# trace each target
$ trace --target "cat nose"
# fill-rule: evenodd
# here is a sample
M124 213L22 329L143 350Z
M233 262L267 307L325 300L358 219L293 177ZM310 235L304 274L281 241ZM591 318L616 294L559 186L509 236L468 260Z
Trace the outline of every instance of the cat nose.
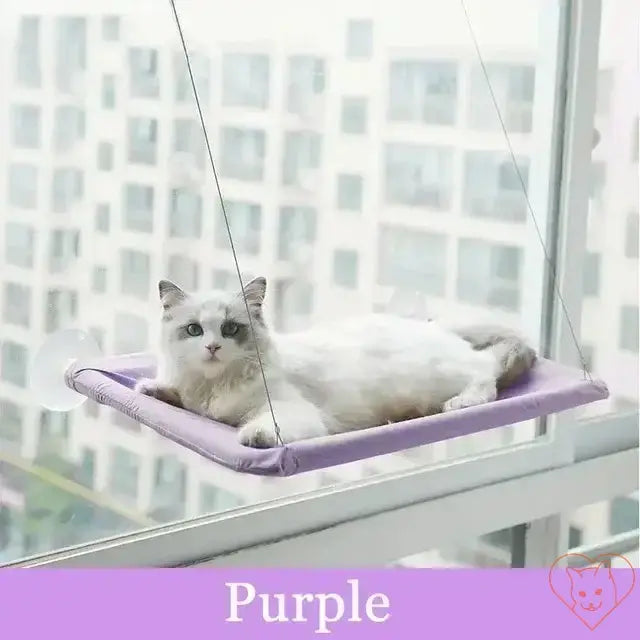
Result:
M207 345L206 344L205 348L210 351L211 354L214 354L219 348L220 350L220 345L216 343L211 343Z

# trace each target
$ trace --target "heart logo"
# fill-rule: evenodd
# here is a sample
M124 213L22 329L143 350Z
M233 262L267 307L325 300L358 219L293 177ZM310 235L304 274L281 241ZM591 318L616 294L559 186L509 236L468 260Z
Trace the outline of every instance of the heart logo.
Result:
M549 582L551 590L558 599L592 631L629 596L635 585L635 572L630 562L623 556L616 554L602 554L593 559L582 554L568 553L556 559L549 571ZM569 566L571 559L578 560L577 567ZM616 570L610 568L614 558L617 566Z

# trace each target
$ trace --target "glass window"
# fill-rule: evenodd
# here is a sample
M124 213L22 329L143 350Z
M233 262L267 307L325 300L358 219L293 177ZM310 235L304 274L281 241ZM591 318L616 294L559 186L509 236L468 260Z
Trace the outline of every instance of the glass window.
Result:
M184 188L170 190L170 210L169 233L171 237L188 238L200 238L202 234L202 199L199 194Z
M278 256L280 260L291 260L295 258L299 251L304 251L306 247L313 246L316 237L317 215L316 210L310 207L293 207L287 206L280 208L278 252Z
M610 505L609 526L609 530L612 535L616 535L639 529L639 503L637 497L631 497L623 496L621 497L616 497L612 500Z
M321 136L314 132L302 131L304 132L285 132L282 177L282 183L286 185L295 186L312 191L316 188L318 175L317 171L320 165L321 157Z
M338 209L345 210L362 211L363 183L362 176L353 174L339 174L337 180L337 205Z
M150 48L133 47L129 51L129 63L130 93L132 97L149 98L157 98L159 94L158 55L157 50Z
M121 293L144 299L147 299L149 293L151 272L151 264L149 254L144 252L130 249L121 249L120 254L121 284Z
M31 295L31 288L24 285L11 282L7 282L4 286L3 293L3 302L2 317L4 322L20 326L29 327L30 323Z
M105 203L101 203L96 206L95 221L95 228L97 232L104 233L108 233L110 229L110 206Z
M333 258L333 280L335 284L342 287L354 289L358 287L358 253L354 250L339 249L334 251Z
M128 158L130 163L145 164L151 165L156 164L157 148L157 120L152 118L138 117L129 118L128 133Z
M138 491L140 464L139 456L119 446L113 446L111 450L109 474L109 490L115 495L119 497L135 501L138 495Z
M39 16L21 16L19 21L18 36L16 46L16 68L15 75L16 83L22 86L32 88L38 88L41 84L41 51L40 49L41 21Z
M174 78L175 82L174 87L174 94L177 102L185 102L194 101L193 91L187 65L185 61L183 52L181 50L174 53L173 62ZM190 57L192 70L199 97L201 104L206 104L210 96L210 61L202 52L190 51Z
M24 413L22 407L12 401L4 399L0 399L0 443L3 448L7 447L7 443L18 450L23 441L23 429Z
M124 203L123 220L124 228L128 230L151 233L153 231L154 215L154 188L149 185L129 183L124 186Z
M46 294L45 319L45 331L48 333L56 331L64 327L71 323L76 319L78 310L78 293L74 290L60 288L48 290Z
M72 265L80 255L80 232L75 229L52 229L49 238L49 269L51 273L58 273L63 271Z
M639 306L623 305L620 310L620 322L619 345L620 349L638 354L639 346Z
M38 149L41 145L41 120L40 107L33 105L21 104L12 106L12 140L14 145L19 148L32 149Z
M243 505L244 501L241 497L224 488L204 482L200 486L199 508L202 514L227 510Z
M223 127L221 133L221 172L223 176L246 181L261 181L263 178L266 147L266 137L264 131L253 129L245 129L230 127Z
M79 169L71 167L54 169L52 179L51 205L52 209L55 213L63 213L67 212L76 204L81 201L84 195L84 173Z
M180 163L193 162L196 167L203 168L205 159L205 147L203 134L201 126L197 120L190 118L181 118L174 120L174 128L173 151L187 157L180 157Z
M113 42L120 40L120 16L105 16L102 20L102 34L103 40Z
M267 55L238 53L224 53L222 61L223 82L222 89L222 100L223 106L232 107L249 107L261 109L266 109L269 101L269 88L270 76L269 59Z
M96 465L96 452L92 449L88 447L84 447L82 451L78 472L76 475L76 480L80 483L90 488L94 488Z
M26 387L27 379L27 348L23 345L10 340L4 340L0 345L0 378L4 381L19 387Z
M583 285L583 292L585 296L596 296L599 294L600 282L600 255L596 253L587 252L585 256L585 261L583 273L584 284Z
M287 112L299 115L312 121L320 116L320 110L322 106L320 100L325 91L326 79L325 63L323 59L312 56L290 56L288 60L288 78L286 102Z
M56 87L60 92L73 93L79 90L82 85L84 72L87 65L87 23L84 17L61 16L55 18L55 71Z
M105 109L114 109L116 105L116 80L114 75L108 74L102 75L102 107Z
M112 143L104 142L100 142L98 146L97 157L97 165L99 170L104 171L110 171L113 169L114 157L114 147Z
M107 288L107 268L103 266L94 266L92 272L92 285L91 285L93 293L105 293Z
M367 99L360 97L344 97L342 101L341 124L342 132L348 134L365 134L367 130Z
M347 58L358 59L367 59L371 57L373 46L373 21L368 19L356 19L347 21L346 46L346 54Z
M22 163L11 163L9 167L8 192L8 200L10 205L19 208L31 209L36 208L37 204L38 182L38 170L36 166Z
M32 268L34 263L35 239L35 234L33 228L25 224L9 222L5 224L4 245L4 258L6 263L15 266L27 268Z
M234 246L237 252L253 255L257 255L260 251L261 226L262 222L262 211L260 205L248 202L226 201L225 208ZM229 236L224 217L221 212L216 217L216 247L222 249L230 249Z
M169 279L177 283L182 287L189 290L194 290L198 289L199 277L199 264L194 260L182 255L170 255L168 261L167 271Z
M66 105L55 107L54 116L54 135L53 146L55 151L61 152L66 151L71 149L85 138L85 129L86 127L84 110L74 106Z
M133 314L120 312L115 315L114 330L114 349L116 353L125 354L142 352L148 347L148 338L149 328L146 320Z
M184 516L186 495L187 473L186 466L173 455L166 455L157 457L154 463L151 503L152 504L151 513L157 518L160 513L163 520L177 519Z

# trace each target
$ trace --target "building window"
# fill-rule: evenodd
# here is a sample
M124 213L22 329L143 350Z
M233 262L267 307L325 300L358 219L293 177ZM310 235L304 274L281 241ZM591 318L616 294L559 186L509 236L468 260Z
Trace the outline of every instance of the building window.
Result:
M106 74L102 76L102 107L109 110L114 109L116 105L116 81L114 75Z
M144 299L148 298L150 283L151 267L149 255L143 252L129 249L121 249L120 254L121 278L121 293Z
M168 261L168 265L167 270L169 279L177 283L185 289L194 290L198 289L199 273L199 266L197 261L182 255L170 255Z
M507 221L523 222L526 218L526 202L519 177L511 158L500 152L478 151L465 152L463 204L465 212L472 216ZM518 169L526 187L528 187L529 159L524 157L517 158Z
M410 290L441 297L445 291L447 240L444 235L406 228L383 225L380 229L378 248L378 284L401 290Z
M263 130L223 127L221 131L221 172L223 176L246 181L261 181L263 177L266 146L265 134Z
M276 318L277 324L283 327L287 326L289 320L312 315L313 310L314 296L313 286L309 282L301 281L289 282L277 281L275 289L275 298Z
M346 57L353 59L367 59L372 56L373 42L373 20L358 19L360 20L349 20L347 24L346 43Z
M626 222L625 249L625 257L638 259L639 253L640 219L638 212L635 211L628 214Z
M27 381L27 347L9 340L4 340L0 345L0 376L4 381L19 387L26 387Z
M45 330L47 333L55 331L66 324L73 321L77 317L78 307L78 296L76 292L68 289L53 289L46 292L46 298L45 321Z
M452 125L456 123L458 82L456 62L445 61L398 60L391 63L390 70L390 86L388 108L388 116L390 120L441 125Z
M238 106L266 109L269 101L269 87L270 73L268 56L259 54L229 53L223 55L222 66L223 79L222 96L222 105L228 107Z
M114 446L111 450L111 456L109 474L109 491L116 496L129 499L133 501L137 500L140 461L137 455L119 446Z
M117 354L126 354L142 352L148 347L148 341L149 327L145 319L135 315L127 313L117 313L114 322L114 349Z
M225 208L230 229L236 251L251 255L257 255L260 251L261 231L262 211L260 205L248 202L234 201L225 201ZM230 249L227 229L223 215L220 211L216 218L216 247L220 249Z
M317 216L316 210L310 207L297 207L285 206L280 209L278 251L278 259L283 260L293 260L301 253L303 258L307 250L312 248L316 238Z
M318 171L320 166L321 146L321 136L313 132L301 131L303 132L285 132L282 181L284 185L296 186L309 191L314 191L317 185Z
M341 123L342 132L348 134L365 134L367 129L367 102L366 98L358 97L344 97L342 100Z
M105 16L102 20L102 37L104 41L115 42L120 39L120 16Z
M105 331L101 328L93 327L89 327L88 332L95 342L101 352L104 350L105 340Z
M386 202L414 206L426 206L437 209L447 209L451 207L453 176L453 152L450 148L409 144L390 144L386 146L385 161L386 166L385 177Z
M200 484L199 513L205 514L232 509L239 506L245 503L240 497L222 488L206 483Z
M157 120L152 118L135 117L129 118L128 129L128 154L129 162L133 163L146 164L152 165L156 163L157 149Z
M3 449L6 443L10 443L16 448L20 447L22 443L22 431L24 415L22 407L8 400L0 399L0 441L3 442Z
M113 170L114 158L114 148L112 143L104 142L100 142L98 146L97 155L97 165L99 170L104 171L109 171Z
M110 229L110 205L105 203L101 203L96 206L95 219L95 228L97 232L104 233L108 233Z
M41 114L39 106L24 104L12 105L12 140L14 145L19 148L36 149L41 146Z
M170 211L169 230L170 236L180 238L200 238L202 234L202 199L200 195L189 190L180 188L181 189L172 189L170 193Z
M61 152L69 150L85 138L85 111L74 106L64 105L55 108L54 115L54 150Z
M174 53L173 65L175 84L175 98L177 102L185 102L194 100L192 85L187 66L182 51ZM201 104L205 104L209 101L210 87L210 63L208 59L197 52L191 52L190 55L191 66L199 98Z
M463 238L459 240L458 253L457 296L462 301L482 306L502 308L509 311L518 311L520 304L520 279L522 259L522 250L518 247L494 243L476 239Z
M173 150L175 153L184 154L189 156L189 161L193 162L196 167L200 168L204 168L205 152L205 146L201 126L199 122L191 118L174 120L174 129ZM183 163L182 158L179 162Z
M492 89L506 128L509 132L530 133L532 129L532 116L535 87L535 70L533 66L502 63L488 63L486 67ZM478 64L472 69L469 105L469 121L471 128L484 131L499 131L501 127L482 67Z
M36 208L37 202L38 168L33 165L21 163L13 163L9 165L8 188L8 200L10 205L18 208L31 209Z
M105 293L107 288L107 268L102 266L94 266L92 272L92 291L95 293Z
M123 218L124 228L131 231L135 231L151 233L153 229L154 218L153 214L154 204L154 188L148 185L127 183L124 189L124 214Z
M314 118L320 115L319 111L320 105L319 98L325 91L326 80L325 61L313 56L291 56L288 60L287 111L305 117Z
M40 44L40 17L32 16L21 16L19 26L16 49L16 83L22 86L32 88L39 88L41 81Z
M583 294L586 296L598 296L600 287L600 270L601 258L600 254L588 252L585 255L585 260L583 274Z
M55 33L56 39L55 63L56 87L61 92L74 92L78 90L77 78L86 70L87 46L87 26L85 17L56 17Z
M362 211L363 183L362 176L354 174L339 174L337 180L337 208L341 210Z
M96 455L95 451L87 447L83 447L80 462L77 468L76 481L85 486L91 488L95 487L94 486L96 459Z
M637 498L627 497L616 497L611 501L609 517L609 531L611 535L616 535L636 530L640 527L639 520L639 506Z
M166 455L156 458L154 466L154 475L151 499L152 505L152 513L165 519L174 519L184 517L184 513L186 498L187 470L185 465L172 455Z
M623 305L620 311L620 322L619 345L620 349L638 354L639 346L639 306Z
M130 90L131 96L139 98L157 98L159 94L158 53L155 49L135 47L129 50Z
M31 289L26 286L9 282L4 284L3 297L3 320L7 323L25 327L29 327L30 323Z
M354 250L339 249L334 251L333 258L333 281L337 286L353 289L357 288L358 274L358 253Z
M52 185L52 210L56 213L63 213L67 212L78 202L82 200L84 193L84 176L81 170L74 168L59 168L53 170Z
M26 268L32 268L34 263L35 239L35 234L32 228L24 224L8 222L5 226L4 249L4 255L6 263L14 266Z
M65 270L76 261L80 254L80 232L75 229L51 229L49 239L49 269L51 273L59 273Z

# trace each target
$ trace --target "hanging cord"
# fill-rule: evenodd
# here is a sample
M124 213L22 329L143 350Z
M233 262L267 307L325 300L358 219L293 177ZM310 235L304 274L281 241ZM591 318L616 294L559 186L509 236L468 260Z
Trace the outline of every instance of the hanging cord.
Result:
M189 54L184 35L174 0L169 0L180 39L187 66L191 84L204 137L210 163L223 215L238 278L241 286L244 301L249 321L250 328L254 343L265 391L267 401L275 429L276 438L280 445L284 446L279 427L275 416L257 339L248 303L244 291L244 287L236 251L231 232L225 205L209 139L208 132L202 109L192 68Z
M517 161L505 123L500 110L479 45L466 5L465 0L460 0L467 24L484 77L507 145L510 156L526 201L527 208L534 224L535 230L546 260L550 268L552 286L561 304L562 311L568 325L573 342L579 355L584 377L592 381L592 376L588 369L585 358L574 328L558 283L555 264L549 255L532 206L528 194L527 188L517 163Z

